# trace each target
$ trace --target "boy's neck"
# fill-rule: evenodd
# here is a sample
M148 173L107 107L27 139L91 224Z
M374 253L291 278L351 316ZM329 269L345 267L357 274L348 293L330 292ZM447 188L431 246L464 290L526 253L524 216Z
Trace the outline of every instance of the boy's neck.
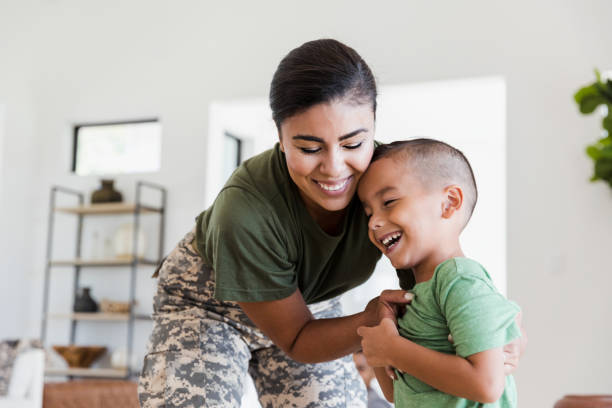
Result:
M450 245L441 245L420 263L412 268L413 269L416 283L426 282L433 277L436 267L445 261L457 257L463 257L464 255L458 240Z

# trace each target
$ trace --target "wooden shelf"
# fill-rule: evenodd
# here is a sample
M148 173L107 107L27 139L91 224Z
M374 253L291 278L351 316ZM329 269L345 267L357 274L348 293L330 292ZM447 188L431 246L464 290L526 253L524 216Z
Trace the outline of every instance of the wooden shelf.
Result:
M50 261L50 266L75 266L98 267L132 266L133 258L129 258L95 259L80 259L58 260ZM157 261L139 258L136 262L138 264L155 266L158 265L159 261Z
M50 314L47 316L51 319L62 319L94 321L125 321L129 320L129 314L125 313L105 313L97 312L95 313L77 313L55 314ZM140 320L151 320L150 316L142 314L136 314L133 318Z
M107 203L93 204L71 207L57 207L54 211L82 215L94 215L117 214L132 214L136 212L136 205L132 203L124 203ZM162 208L141 205L138 212L143 213L160 213L164 210L160 209Z
M52 376L70 376L81 377L104 378L126 378L128 374L128 369L100 368L50 368L45 370L45 375Z

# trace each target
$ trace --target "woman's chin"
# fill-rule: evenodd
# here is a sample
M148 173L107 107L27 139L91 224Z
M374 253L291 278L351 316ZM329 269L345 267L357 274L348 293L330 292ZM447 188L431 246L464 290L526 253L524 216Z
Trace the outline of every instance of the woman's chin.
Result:
M347 196L345 197L340 197L332 199L327 199L319 201L318 203L320 207L329 212L339 212L345 210L349 205L351 201L352 196Z

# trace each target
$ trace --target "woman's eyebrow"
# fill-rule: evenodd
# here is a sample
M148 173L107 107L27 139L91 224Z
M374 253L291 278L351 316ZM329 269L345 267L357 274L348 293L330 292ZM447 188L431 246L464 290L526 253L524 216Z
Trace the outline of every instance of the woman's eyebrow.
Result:
M292 139L297 140L302 140L315 142L320 143L324 143L323 139L315 136L309 135L298 134L294 136L293 135ZM367 128L361 128L344 135L339 137L338 140L341 141L352 137L357 135L358 134L363 132L367 132Z

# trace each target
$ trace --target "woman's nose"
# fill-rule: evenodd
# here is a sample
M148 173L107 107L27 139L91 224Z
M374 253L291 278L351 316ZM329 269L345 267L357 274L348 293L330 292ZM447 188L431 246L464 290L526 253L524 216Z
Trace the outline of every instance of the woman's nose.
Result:
M330 178L339 177L343 176L344 170L346 165L342 153L333 148L326 156L321 164L320 168L322 173Z

